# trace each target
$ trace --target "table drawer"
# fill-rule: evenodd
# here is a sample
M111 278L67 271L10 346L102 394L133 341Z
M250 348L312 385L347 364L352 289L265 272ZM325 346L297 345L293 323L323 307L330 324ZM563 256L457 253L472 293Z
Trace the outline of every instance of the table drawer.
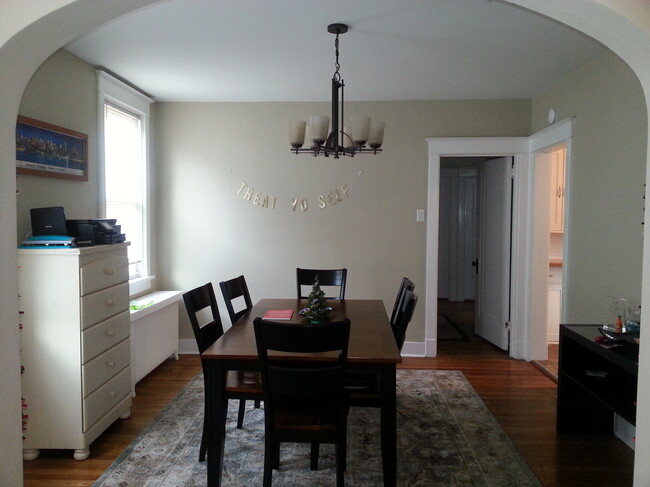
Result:
M123 399L130 394L130 368L128 367L83 400L83 428L84 432L88 430L99 420Z
M82 363L86 363L114 346L126 338L130 336L130 327L129 312L125 311L111 318L90 328L83 330L81 334L82 342Z
M85 329L108 318L129 309L129 297L128 282L123 283L85 296L81 298L82 329Z
M98 356L86 364L82 366L83 393L83 397L86 397L119 372L130 364L130 345L129 340L125 339L117 345Z

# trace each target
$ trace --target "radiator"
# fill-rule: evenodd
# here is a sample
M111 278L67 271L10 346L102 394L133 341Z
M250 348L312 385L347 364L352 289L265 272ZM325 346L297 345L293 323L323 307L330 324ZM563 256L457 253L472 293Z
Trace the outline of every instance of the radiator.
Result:
M141 309L131 310L130 321L131 393L135 397L135 385L139 381L169 357L173 356L178 360L178 330L179 326L178 315L178 307L182 292L178 291L156 291L135 299L133 303L140 305L152 304Z

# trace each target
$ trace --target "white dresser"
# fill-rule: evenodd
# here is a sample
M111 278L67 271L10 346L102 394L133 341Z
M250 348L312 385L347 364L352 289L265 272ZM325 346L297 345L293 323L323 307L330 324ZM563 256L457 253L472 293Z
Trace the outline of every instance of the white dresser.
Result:
M72 449L76 460L86 459L89 455L89 445L118 418L129 418L131 405L130 334L127 243L82 248L62 249L18 249L18 262L21 338L22 392L25 412L23 454L26 460L36 459L40 449Z

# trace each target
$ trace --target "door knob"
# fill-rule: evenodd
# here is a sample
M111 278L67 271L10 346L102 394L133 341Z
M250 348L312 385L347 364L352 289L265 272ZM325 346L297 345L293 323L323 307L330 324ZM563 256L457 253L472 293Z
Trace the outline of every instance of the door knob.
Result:
M476 274L478 274L479 268L479 266L478 259L472 260L471 265L476 268L475 269Z

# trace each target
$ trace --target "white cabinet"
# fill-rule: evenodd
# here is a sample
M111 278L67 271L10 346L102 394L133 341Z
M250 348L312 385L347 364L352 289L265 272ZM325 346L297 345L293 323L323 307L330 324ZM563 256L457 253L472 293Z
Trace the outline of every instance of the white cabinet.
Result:
M552 164L551 171L550 200L550 233L562 233L564 225L565 178L565 167L566 149L560 149L551 153L551 160Z
M562 300L562 267L554 266L549 266L548 296L547 332L547 342L559 342L560 323Z
M60 249L18 249L18 263L21 334L22 394L26 416L23 449L25 459L36 459L40 449L72 449L76 460L83 460L89 456L89 444L117 419L129 417L131 404L130 332L127 243L82 248Z

